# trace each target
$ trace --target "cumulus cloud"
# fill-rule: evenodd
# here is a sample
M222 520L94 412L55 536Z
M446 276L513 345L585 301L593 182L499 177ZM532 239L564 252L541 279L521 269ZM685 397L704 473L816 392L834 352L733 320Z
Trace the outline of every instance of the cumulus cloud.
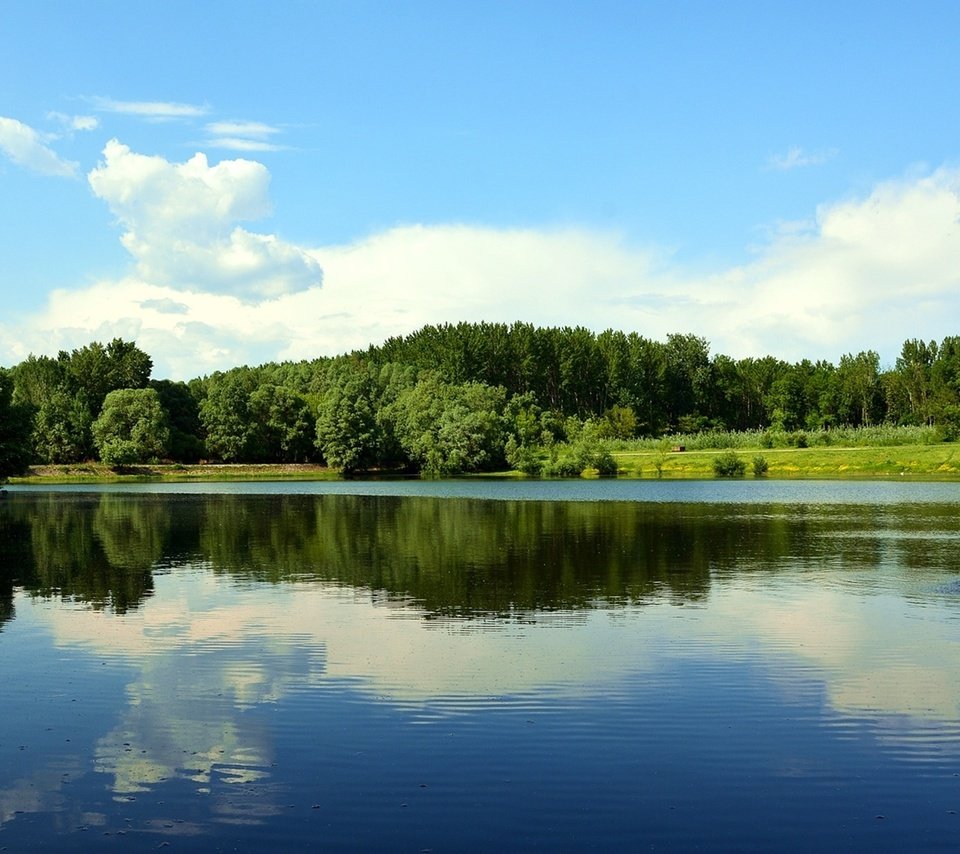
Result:
M822 205L807 228L777 231L746 264L706 274L692 274L653 249L635 247L620 235L580 230L508 230L462 225L397 227L347 245L306 248L240 229L235 222L263 215L268 209L266 168L250 161L236 160L210 166L201 154L180 165L138 155L113 142L90 182L125 226L124 242L139 262L134 274L122 280L52 294L45 312L18 326L16 353L0 344L0 357L10 364L32 352L50 352L120 335L135 338L154 356L157 376L190 377L239 364L337 354L411 332L425 324L466 320L619 328L661 340L674 331L705 335L714 351L736 357L772 355L791 360L824 358L836 362L843 353L874 349L891 362L907 337L939 338L956 333L955 319L960 313L960 169L882 182L868 195ZM323 267L323 288L307 287Z
M785 234L765 247L754 262L716 275L709 286L726 304L724 316L743 343L737 350L780 353L793 358L827 353L831 347L846 350L870 348L893 354L906 337L938 337L956 332L951 327L960 305L960 170L942 169L922 178L887 181L878 185L868 197L845 200L819 207L814 227L805 234Z
M809 152L798 146L792 146L785 152L771 156L767 163L768 168L780 171L786 171L809 166L821 165L837 156L839 149L831 148Z
M13 162L31 171L47 175L66 177L72 177L77 173L78 164L64 160L57 155L46 143L46 138L33 128L13 118L0 117L0 150Z
M137 261L137 271L144 281L190 289L218 291L250 297L273 296L318 285L323 275L319 263L307 252L272 235L251 233L236 223L259 219L271 213L268 193L270 176L264 165L247 159L227 160L212 166L201 152L183 163L172 163L161 157L138 154L114 139L104 148L104 161L87 175L91 188L109 207L125 229L120 241Z

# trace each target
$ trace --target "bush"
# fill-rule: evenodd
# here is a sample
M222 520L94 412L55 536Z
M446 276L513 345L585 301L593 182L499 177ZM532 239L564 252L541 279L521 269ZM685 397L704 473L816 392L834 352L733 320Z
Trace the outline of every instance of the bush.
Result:
M572 445L562 446L554 449L556 456L544 466L543 473L551 477L579 477L588 469L595 469L600 476L616 476L618 472L616 460L608 449L589 439L582 439Z
M715 458L713 462L713 468L716 477L740 477L744 476L746 468L746 463L732 450L730 450Z
M540 476L543 472L543 462L535 448L524 444L518 444L514 436L510 436L505 447L505 457L512 469L519 471L530 476Z
M753 458L752 468L754 477L761 477L767 474L769 467L768 463L764 457L758 455Z
M595 468L600 476L616 476L618 473L618 467L615 459L611 453L606 449L602 449L594 453L590 466Z
M579 477L582 473L585 467L584 461L577 455L573 453L568 452L560 455L554 460L548 463L544 468L544 475L551 477Z

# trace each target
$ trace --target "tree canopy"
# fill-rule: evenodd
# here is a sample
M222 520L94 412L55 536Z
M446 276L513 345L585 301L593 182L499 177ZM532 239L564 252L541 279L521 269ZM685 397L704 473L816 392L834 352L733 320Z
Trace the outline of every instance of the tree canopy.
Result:
M960 335L939 342L908 339L894 365L884 368L876 351L844 354L836 365L822 360L791 363L764 354L740 359L713 353L704 337L677 333L657 342L634 331L607 330L598 334L583 327L541 327L519 322L511 324L473 323L430 325L363 350L331 358L238 367L182 382L151 379L152 359L135 344L117 338L105 345L97 342L53 357L32 355L0 375L0 477L28 463L66 463L98 457L112 464L157 458L191 462L203 459L230 462L323 462L348 472L378 467L440 474L510 466L532 472L541 469L546 452L554 470L590 460L597 469L604 465L597 442L719 429L791 431L879 424L934 425L945 440L960 436Z

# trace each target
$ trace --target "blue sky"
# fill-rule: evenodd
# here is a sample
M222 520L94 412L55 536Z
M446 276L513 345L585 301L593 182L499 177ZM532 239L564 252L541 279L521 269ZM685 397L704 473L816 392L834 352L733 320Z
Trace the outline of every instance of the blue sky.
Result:
M0 28L0 365L117 336L135 340L155 358L155 376L186 378L243 363L334 354L440 321L477 320L620 328L658 339L677 331L704 335L717 353L831 359L869 347L891 363L905 338L960 334L960 119L955 92L960 75L960 5L953 2L887 3L437 3L75 3L6 1Z

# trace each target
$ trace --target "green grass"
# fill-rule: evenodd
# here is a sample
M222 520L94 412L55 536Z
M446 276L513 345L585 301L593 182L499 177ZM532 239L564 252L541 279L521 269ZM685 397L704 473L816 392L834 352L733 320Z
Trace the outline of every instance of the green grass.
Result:
M760 443L761 434L700 434L737 439L737 443L718 448L712 442L692 440L688 437L670 437L666 440L622 442L611 445L620 477L659 478L715 478L714 460L724 451L733 450L745 463L747 480L753 477L753 459L761 455L768 465L764 478L859 478L960 480L960 443L930 442L891 444L893 436L916 437L927 438L926 428L873 428L876 432L868 430L848 432L834 431L828 444L812 441L804 448L785 446L763 447ZM174 464L134 466L120 474L99 462L69 465L32 467L26 476L10 478L10 483L28 484L149 482L220 481L336 480L341 476L337 470L314 465L265 464L261 465L221 464L185 465ZM841 444L840 435L860 441L885 439L888 444ZM496 476L523 476L516 472L496 472ZM687 448L682 452L674 452L669 448L681 445Z
M779 448L739 447L734 450L748 466L746 478L752 476L749 465L754 456L763 456L769 466L765 478L855 478L859 477L888 478L912 477L934 479L960 479L960 445L941 443L891 446ZM653 478L660 476L664 478L713 478L717 449L700 449L681 452L644 450L613 451L622 476Z
M206 464L194 465L172 464L140 465L132 466L116 471L97 461L66 465L32 466L24 476L8 478L11 484L101 483L219 481L334 480L339 479L339 471L321 466L301 464Z
M908 445L933 445L942 443L942 433L934 426L904 426L879 425L866 427L846 427L817 430L776 431L772 430L752 431L706 431L690 434L672 434L664 437L616 441L612 446L613 452L669 449L676 446L683 446L688 450L748 450L796 447L805 443L809 447L884 447Z

